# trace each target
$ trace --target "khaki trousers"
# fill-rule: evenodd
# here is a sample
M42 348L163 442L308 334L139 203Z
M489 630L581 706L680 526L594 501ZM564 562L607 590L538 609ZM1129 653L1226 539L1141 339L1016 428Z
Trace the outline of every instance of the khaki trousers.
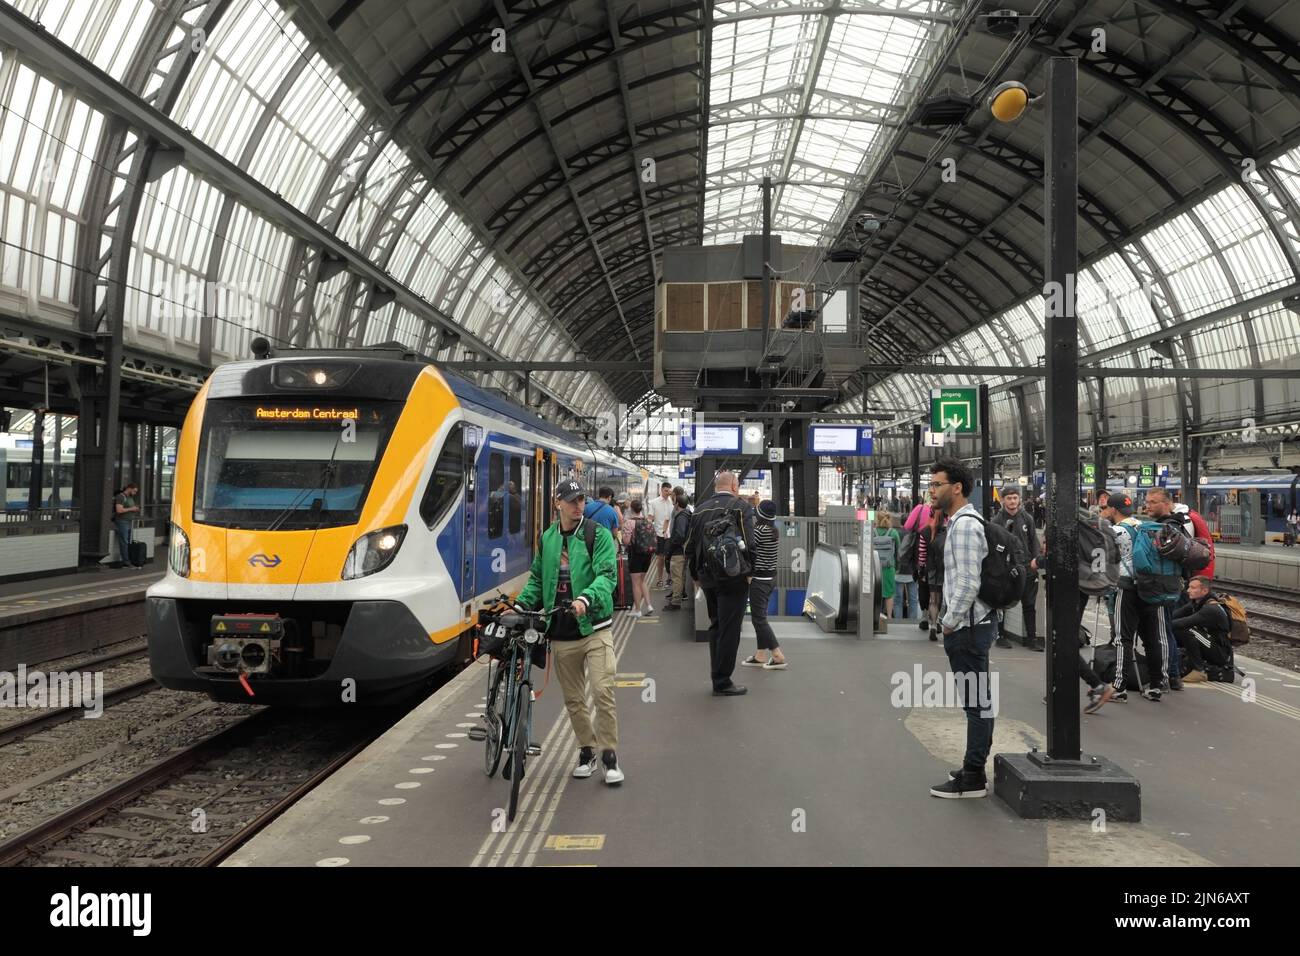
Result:
M672 604L681 605L685 599L687 592L688 585L686 566L686 558L684 554L679 554L671 557L671 570L673 589L669 596Z
M592 747L598 755L604 750L617 750L618 732L615 699L616 660L613 649L613 636L609 627L584 638L570 641L552 641L549 646L555 658L555 667L574 734L580 747ZM595 707L595 729L586 699L588 683L592 689Z

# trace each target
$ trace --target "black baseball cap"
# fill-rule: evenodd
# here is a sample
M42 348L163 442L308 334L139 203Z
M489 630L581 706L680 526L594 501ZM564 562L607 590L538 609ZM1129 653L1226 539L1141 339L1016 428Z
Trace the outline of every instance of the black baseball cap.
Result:
M1121 493L1117 494L1113 493L1109 495L1108 506L1116 509L1123 517L1131 517L1133 512L1134 505L1132 500L1127 494Z
M566 479L558 484L555 490L555 497L566 502L571 502L580 497L585 497L585 492L583 488L579 483L572 479Z

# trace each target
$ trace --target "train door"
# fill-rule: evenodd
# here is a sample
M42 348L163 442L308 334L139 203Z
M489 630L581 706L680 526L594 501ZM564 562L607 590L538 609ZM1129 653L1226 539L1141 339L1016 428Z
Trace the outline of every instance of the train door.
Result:
M477 545L478 511L476 496L477 453L482 443L482 427L466 423L464 430L464 486L465 492L464 515L464 548L462 568L461 594L468 600L476 594L474 573Z
M1264 543L1264 506L1261 494L1257 489L1240 492L1239 499L1242 509L1242 521L1241 544L1259 545Z
M543 450L541 454L542 488L542 501L538 516L539 527L543 532L551 523L553 512L553 496L556 479L557 465L555 452L550 452L548 456Z

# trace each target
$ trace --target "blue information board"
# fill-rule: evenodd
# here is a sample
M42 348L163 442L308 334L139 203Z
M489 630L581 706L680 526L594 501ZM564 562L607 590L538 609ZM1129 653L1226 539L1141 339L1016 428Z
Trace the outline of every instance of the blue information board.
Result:
M741 450L741 426L736 424L698 424L686 422L681 424L679 453L683 455L716 454L739 454Z
M873 433L873 426L861 424L837 424L835 425L812 425L809 429L809 451L816 456L855 456L868 457L872 455Z

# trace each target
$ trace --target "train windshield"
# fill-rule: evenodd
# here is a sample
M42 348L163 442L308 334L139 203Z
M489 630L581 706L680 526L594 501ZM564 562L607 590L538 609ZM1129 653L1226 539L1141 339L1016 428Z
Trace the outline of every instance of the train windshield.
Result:
M296 530L355 524L388 439L401 412L402 403L341 401L321 404L242 400L209 400L204 415L196 476L194 519L198 523L235 528Z

